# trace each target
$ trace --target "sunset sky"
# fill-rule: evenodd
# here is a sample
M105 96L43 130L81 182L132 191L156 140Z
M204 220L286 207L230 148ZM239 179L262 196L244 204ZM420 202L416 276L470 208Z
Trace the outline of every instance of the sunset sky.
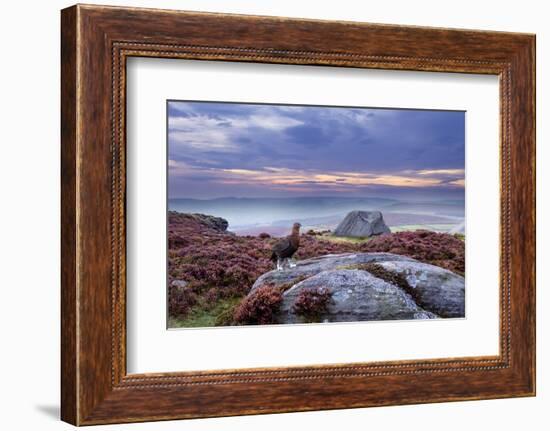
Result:
M456 111L438 111L247 104L168 101L168 134L169 198L178 198L336 196L436 195L464 198L465 138L465 113Z

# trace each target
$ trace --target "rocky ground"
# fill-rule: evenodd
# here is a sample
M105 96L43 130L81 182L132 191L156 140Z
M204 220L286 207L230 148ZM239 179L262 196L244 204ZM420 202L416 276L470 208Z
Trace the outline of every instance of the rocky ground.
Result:
M333 241L315 233L302 233L300 250L296 253L297 266L283 271L272 271L273 265L269 259L274 238L261 234L254 236L237 236L227 231L227 222L220 218L204 215L170 212L169 217L169 254L168 258L169 286L169 327L176 327L305 322L321 322L452 317L463 317L464 310L464 242L456 236L426 231L404 232L383 235L358 241Z
M464 317L464 295L465 291L464 278L452 272L433 265L422 263L410 258L389 253L346 253L325 256L298 261L296 267L278 271L271 271L261 276L254 284L245 301L257 294L262 288L283 289L281 305L274 315L275 323L298 323L310 320L321 322L343 322L347 321L425 319L441 317ZM315 314L313 309L309 315L305 315L295 306L299 298L308 293L325 292L329 298L324 306L319 308Z

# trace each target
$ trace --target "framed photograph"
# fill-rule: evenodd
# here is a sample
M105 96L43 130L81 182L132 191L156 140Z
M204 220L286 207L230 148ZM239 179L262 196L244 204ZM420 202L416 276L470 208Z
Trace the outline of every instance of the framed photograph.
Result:
M82 425L528 396L535 395L535 35L523 34L81 5L62 10L62 198L62 420Z
M236 103L169 100L167 104L168 130L168 328L250 325L352 322L465 317L465 225L464 218L465 112L459 111Z

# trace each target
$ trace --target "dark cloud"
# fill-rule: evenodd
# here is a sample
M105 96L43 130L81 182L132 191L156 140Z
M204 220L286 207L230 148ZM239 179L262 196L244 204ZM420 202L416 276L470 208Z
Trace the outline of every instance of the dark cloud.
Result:
M351 172L379 175L396 175L404 171L464 169L465 112L360 108L342 108L197 102L168 102L169 126L169 159L183 162L192 169L193 175L200 177L200 170L213 168L224 169L259 170L270 168L324 172ZM217 189L213 178L209 193L226 192L227 184ZM442 187L461 177L453 177L442 182ZM315 182L305 178L303 183L315 187ZM176 190L170 190L170 194L185 195ZM184 187L179 180L176 187Z
M298 126L292 127L286 130L286 133L292 142L313 149L321 146L325 146L329 144L328 136L326 136L322 128L315 125L305 124Z

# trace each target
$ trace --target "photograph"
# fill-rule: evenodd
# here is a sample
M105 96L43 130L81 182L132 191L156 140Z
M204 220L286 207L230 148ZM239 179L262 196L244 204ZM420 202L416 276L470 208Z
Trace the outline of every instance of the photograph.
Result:
M167 100L167 260L167 327L171 329L247 325L294 324L453 318L465 318L465 111Z
M9 61L6 98L12 117L6 123L6 209L7 257L21 255L20 264L7 264L5 323L17 354L7 355L9 405L6 429L58 429L62 427L119 424L120 428L181 429L183 420L192 428L280 430L281 426L318 430L367 423L375 428L472 428L485 418L501 431L522 429L526 420L543 423L549 399L538 391L549 379L540 376L541 328L548 328L536 288L544 284L537 254L548 241L541 229L546 194L537 202L537 186L550 176L549 170L537 170L537 136L545 126L544 96L535 94L550 74L540 73L550 35L542 6L532 0L497 10L498 2L461 4L450 14L431 0L429 5L346 2L298 5L298 1L256 2L251 6L197 2L177 11L173 5L147 1L140 5L121 0L115 5L36 3L32 13L14 1L6 8ZM23 88L47 108L30 117ZM41 278L29 288L23 284L30 269ZM32 246L55 247L34 259ZM20 341L28 334L35 334L32 343Z

